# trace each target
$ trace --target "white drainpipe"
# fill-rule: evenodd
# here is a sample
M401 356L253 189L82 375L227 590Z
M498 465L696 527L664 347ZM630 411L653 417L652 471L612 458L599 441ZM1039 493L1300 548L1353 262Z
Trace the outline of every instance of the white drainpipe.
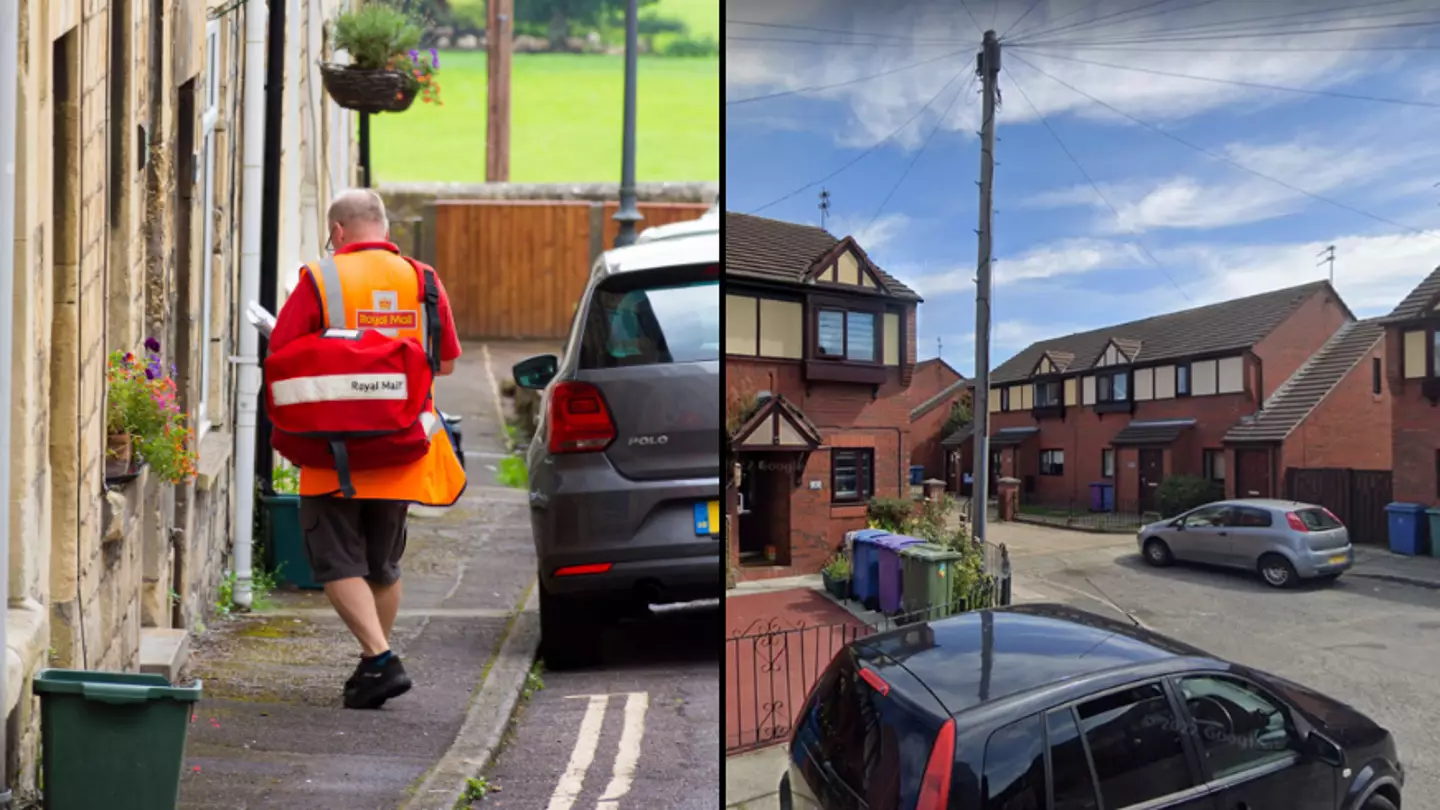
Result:
M8 662L8 641L6 632L9 604L9 544L15 539L10 535L11 491L11 412L13 365L13 324L15 276L14 258L15 254L16 188L15 172L16 134L18 119L17 74L0 68L0 313L4 316L0 325L0 536L5 539L4 549L0 551L0 661ZM0 2L0 66L19 66L19 12L17 2ZM10 807L9 778L4 734L0 734L0 807ZM0 671L0 717L8 705L6 697L7 673Z
M245 4L245 69L243 90L242 199L241 263L238 305L244 307L260 298L262 204L265 127L266 50L268 31L268 9L265 3L253 2ZM259 362L259 333L245 322L241 327L239 337L237 410L235 439L234 560L236 580L232 599L242 609L250 608L252 597L252 530L255 506L257 405L261 382Z

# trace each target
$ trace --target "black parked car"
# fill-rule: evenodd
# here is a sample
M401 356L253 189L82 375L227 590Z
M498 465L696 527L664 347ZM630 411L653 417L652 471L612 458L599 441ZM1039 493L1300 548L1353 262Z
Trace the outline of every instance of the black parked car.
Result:
M863 638L840 652L820 679L795 723L789 769L780 782L781 806L787 810L1075 810L1135 808L1183 808L1187 810L1398 810L1404 774L1390 733L1351 707L1281 678L1221 660L1174 639L1062 605L1031 605L969 613Z

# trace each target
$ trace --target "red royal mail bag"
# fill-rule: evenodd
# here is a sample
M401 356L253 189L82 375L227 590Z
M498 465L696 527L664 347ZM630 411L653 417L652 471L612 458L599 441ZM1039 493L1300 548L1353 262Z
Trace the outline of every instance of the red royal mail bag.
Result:
M354 497L350 471L390 467L413 462L425 456L439 421L431 405L432 384L439 369L440 323L438 283L433 269L410 260L415 269L425 318L425 345L414 337L392 338L372 328L347 328L345 311L334 312L330 301L322 301L326 329L296 339L270 355L264 363L268 415L273 425L272 447L290 462L302 467L337 470L343 496ZM341 290L335 261L327 256L320 265L327 291Z

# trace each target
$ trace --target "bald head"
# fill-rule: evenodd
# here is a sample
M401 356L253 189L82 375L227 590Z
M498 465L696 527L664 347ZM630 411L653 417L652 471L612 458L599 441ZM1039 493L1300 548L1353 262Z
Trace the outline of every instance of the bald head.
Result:
M331 246L337 250L351 243L387 240L389 231L388 221L383 200L379 194L371 189L353 189L342 192L333 199L327 215Z

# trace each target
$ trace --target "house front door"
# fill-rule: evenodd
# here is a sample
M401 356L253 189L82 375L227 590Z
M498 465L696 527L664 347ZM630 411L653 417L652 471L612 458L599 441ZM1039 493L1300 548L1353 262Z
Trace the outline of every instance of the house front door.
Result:
M1272 496L1269 456L1269 452L1264 449L1236 449L1236 498L1268 498Z
M790 561L789 535L790 513L790 499L795 465L799 463L797 453L747 453L742 455L739 511L738 552L740 565L788 565Z
M1163 468L1163 449L1141 449L1139 451L1138 474L1138 498L1141 511L1159 511L1158 491L1164 477Z

